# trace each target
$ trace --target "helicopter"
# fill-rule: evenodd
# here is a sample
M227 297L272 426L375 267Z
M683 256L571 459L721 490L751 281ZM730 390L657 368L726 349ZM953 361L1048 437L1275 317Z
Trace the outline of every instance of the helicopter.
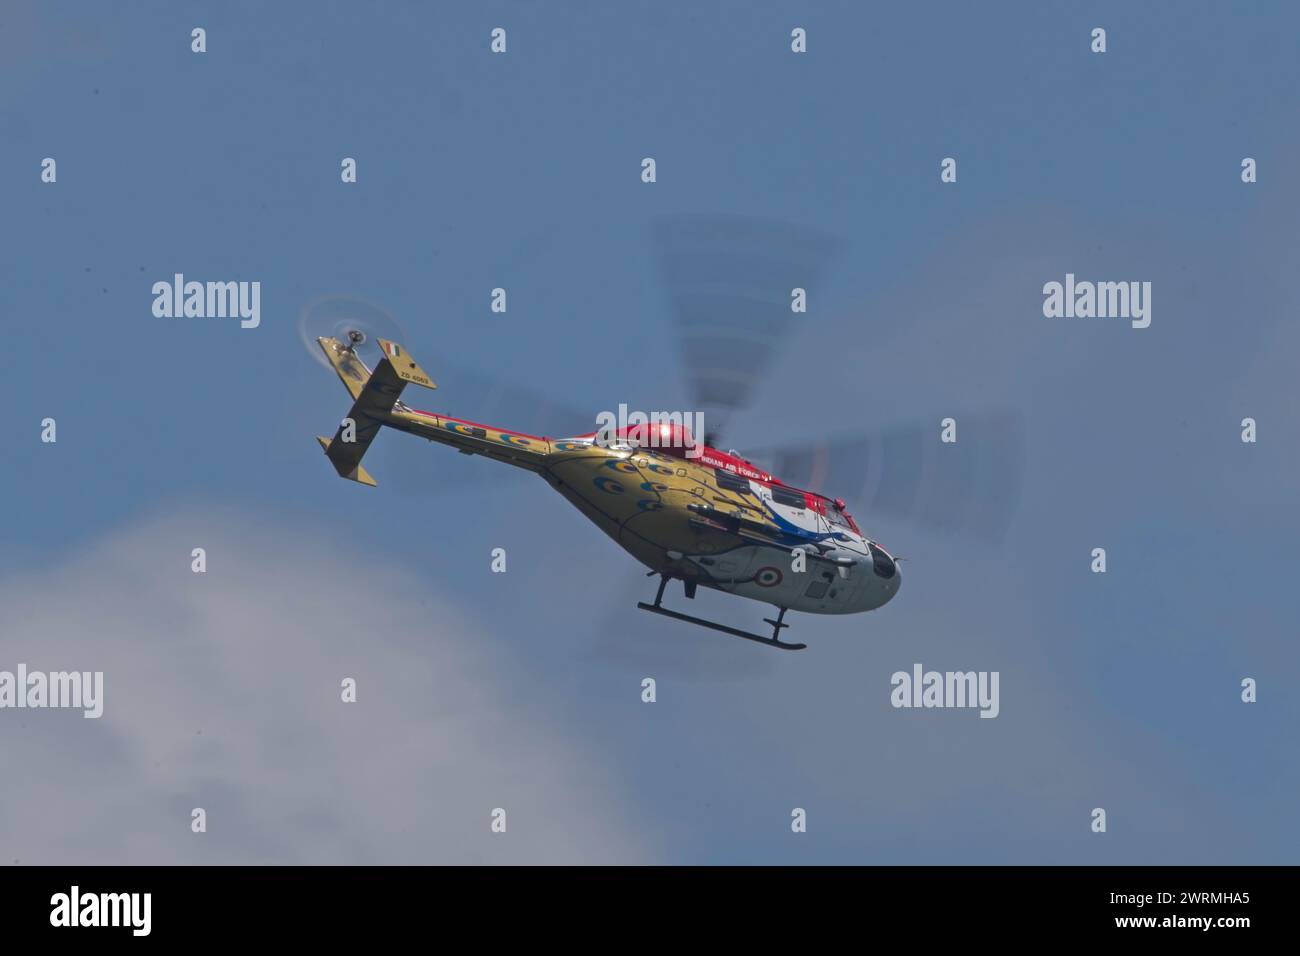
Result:
M367 335L354 328L342 336L319 336L316 341L354 401L332 439L318 435L318 442L339 476L370 486L377 485L361 461L384 426L537 474L660 580L653 603L637 602L640 609L783 650L802 650L808 645L781 640L786 611L826 614L858 613L880 608L896 595L902 582L898 559L860 530L843 501L793 487L735 453L714 448L681 423L650 420L562 438L550 438L413 408L401 399L408 383L431 389L437 386L401 343L378 338L381 357L373 371L357 353ZM666 586L680 579L686 599L694 599L700 585L775 606L770 637L663 607Z
M670 617L680 614L661 605L672 570L701 572L679 578L692 595L705 576L724 584L722 590L776 606L772 635L737 634L769 644L781 634L784 610L805 608L780 598L799 583L803 599L850 603L840 584L888 581L874 574L875 548L895 565L894 592L899 585L897 557L863 535L853 518L834 500L799 488L833 489L886 527L920 536L915 547L999 549L1015 518L1025 475L1026 428L1022 411L992 393L944 410L961 421L962 441L940 442L938 408L915 408L903 417L894 402L871 401L863 415L782 433L754 411L766 384L782 378L781 366L819 337L808 317L791 308L790 289L820 289L846 244L834 234L790 222L737 215L691 214L657 217L649 222L647 260L658 272L664 332L651 347L662 366L676 368L678 383L662 382L659 395L705 416L709 429L694 421L701 457L686 455L687 435L646 447L646 433L586 435L593 418L549 389L542 393L451 356L440 361L440 378L464 419L417 415L415 423L393 415L413 412L390 397L382 422L452 444L463 431L462 450L524 465L556 443L536 436L553 428L567 428L564 471L604 467L572 481L571 493L596 477L615 477L613 467L591 463L602 456L671 469L637 481L626 471L617 479L632 490L589 496L607 514L638 513L625 525L633 531L672 519L671 501L697 505L676 517L675 535L706 520L724 524L690 540L745 542L744 547L772 547L761 529L785 531L776 517L820 538L820 547L777 538L785 550L743 572L723 567L749 551L699 553L664 543L646 575L661 577L654 602L639 601L634 585L610 603L590 632L590 653L607 662L690 666L682 673L717 678L761 665L762 657L716 653L717 642L697 642L687 654L657 655L655 642L628 639L623 602ZM361 345L371 366L383 366L375 343L410 341L412 333L382 304L352 293L331 291L310 298L297 315L300 343L316 364L338 371L338 348ZM833 303L816 326L856 330L845 343L858 363L930 345L936 325L876 321L897 304L873 289ZM521 472L512 468L445 468L435 456L403 455L391 482L396 493L424 498L480 494L506 485ZM549 232L540 227L505 256L510 268L524 268L550 247ZM646 481L695 490L689 502L676 491L642 509ZM752 494L729 490L719 495L738 504L711 501L712 492L735 477L746 479ZM732 433L744 434L746 457L719 450ZM769 567L782 574L780 585L763 587L774 575L741 584L736 581ZM370 373L363 362L345 382L358 389ZM824 599L806 595L814 577L828 585ZM964 320L953 320L953 342L972 334ZM835 557L852 557L858 565L842 578ZM681 616L729 635L737 629ZM512 422L518 433L475 423ZM895 375L896 361L877 368L887 379ZM851 597L867 602L865 588ZM629 530L626 542L641 548Z

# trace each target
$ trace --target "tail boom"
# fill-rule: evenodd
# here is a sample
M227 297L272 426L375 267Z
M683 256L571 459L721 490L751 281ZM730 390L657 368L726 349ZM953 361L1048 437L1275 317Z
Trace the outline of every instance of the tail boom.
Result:
M335 338L317 339L330 363L355 401L332 439L317 438L339 476L372 486L377 483L361 465L361 460L383 425L453 447L465 454L477 454L532 471L541 471L552 451L552 440L413 409L398 401L408 382L432 389L437 387L401 345L387 340L378 340L385 355L373 373L347 344Z

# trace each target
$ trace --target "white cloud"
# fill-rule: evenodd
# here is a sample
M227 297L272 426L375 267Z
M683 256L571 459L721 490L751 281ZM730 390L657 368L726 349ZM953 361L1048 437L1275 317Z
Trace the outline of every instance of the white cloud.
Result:
M652 861L652 855L621 824L627 801L556 727L543 681L514 669L511 655L435 588L348 541L347 535L258 523L246 515L188 510L111 535L57 567L31 572L0 587L0 668L103 670L105 710L102 720L84 720L79 711L0 711L0 742L9 768L0 825L0 862L33 864L575 862ZM190 809L200 805L208 813L208 833L190 833ZM508 832L492 835L488 824L493 807L507 810ZM190 571L191 548L207 548L208 573ZM340 680L358 681L358 703L340 702Z

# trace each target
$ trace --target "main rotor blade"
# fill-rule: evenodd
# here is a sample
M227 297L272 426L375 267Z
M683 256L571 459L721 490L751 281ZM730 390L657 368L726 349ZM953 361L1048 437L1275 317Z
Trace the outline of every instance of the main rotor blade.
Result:
M1003 537L1019 504L1025 457L1024 428L1020 414L1010 411L955 415L956 442L942 442L940 422L907 424L882 429L877 433L835 436L754 451L750 458L787 484L845 499L860 524L867 524L873 514L886 514L938 533L975 536L997 543Z
M598 427L595 412L583 412L535 391L503 382L499 374L488 374L438 358L425 362L439 389L431 393L412 394L410 389L402 398L413 408L525 433L555 438L591 433ZM385 478L402 494L429 498L499 487L511 481L537 480L525 472L474 456L468 457L452 454L450 449L410 441L403 436L403 440L383 443L383 460L392 462L385 470Z
M798 288L814 298L826 267L840 249L842 243L822 232L782 222L736 217L683 217L662 220L652 227L652 243L672 310L691 410L703 412L708 442L717 444L733 415L751 405L754 387L769 369L781 343L805 316L792 310L792 290Z

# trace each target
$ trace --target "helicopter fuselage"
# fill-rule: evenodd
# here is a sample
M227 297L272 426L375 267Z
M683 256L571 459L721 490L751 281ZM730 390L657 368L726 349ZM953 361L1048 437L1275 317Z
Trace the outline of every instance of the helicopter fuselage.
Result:
M698 459L620 443L604 446L589 439L554 440L541 475L604 532L653 572L793 610L824 614L847 614L877 609L896 595L902 579L894 558L860 532L834 502L817 495L792 489L709 448Z
M378 340L385 357L373 373L357 358L353 343L323 336L318 343L355 401L332 439L317 439L339 475L364 484L376 484L360 462L382 425L539 474L618 544L656 574L685 581L688 597L701 585L791 610L823 614L848 614L880 608L897 593L902 580L895 559L860 531L840 501L790 487L743 459L695 441L681 425L651 431L646 425L560 440L531 435L411 408L399 399L406 383L437 387L398 343Z

